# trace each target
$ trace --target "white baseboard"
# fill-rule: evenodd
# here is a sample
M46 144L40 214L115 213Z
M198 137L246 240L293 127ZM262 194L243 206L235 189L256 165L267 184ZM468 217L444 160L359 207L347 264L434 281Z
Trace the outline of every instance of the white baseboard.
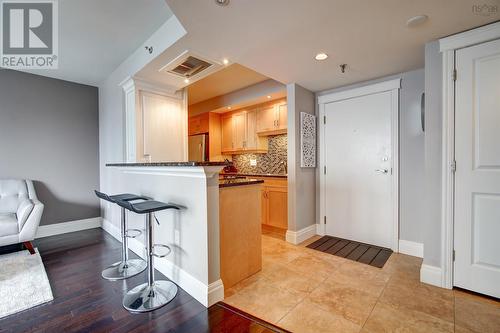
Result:
M296 231L287 230L286 235L286 241L288 242L296 245L316 235L316 224L307 227L300 230Z
M442 284L442 269L439 267L422 264L420 272L420 280L421 282L439 287L443 287Z
M194 298L207 307L224 299L224 287L222 281L219 280L207 286L184 270L165 258L155 258L155 268L178 285ZM145 258L145 254L144 245L136 239L133 238L128 240L129 249L141 258ZM120 229L107 220L102 220L102 229L104 230L121 242L121 236Z
M101 227L101 223L102 219L101 217L92 218L72 221L40 226L38 227L37 232L35 238L41 238L56 235L79 231L89 229Z
M224 287L223 282L220 278L219 280L208 285L208 306L210 306L224 299Z
M322 236L326 235L325 234L325 224L323 224L319 223L321 224L316 224L316 234Z
M424 244L411 241L403 240L399 240L399 253L403 253L404 254L421 258L423 258L424 248Z

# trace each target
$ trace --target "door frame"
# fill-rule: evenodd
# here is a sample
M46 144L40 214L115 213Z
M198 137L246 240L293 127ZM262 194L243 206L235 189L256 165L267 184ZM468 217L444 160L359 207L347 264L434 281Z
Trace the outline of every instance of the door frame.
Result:
M319 160L320 188L320 217L318 233L322 235L326 234L326 196L325 185L326 179L324 171L326 167L325 150L326 150L325 131L325 108L326 104L354 98L385 92L391 92L391 146L392 154L391 158L392 178L391 205L393 225L391 239L392 244L391 248L394 252L398 252L399 248L399 91L401 87L401 78L398 78L381 82L360 87L327 94L318 97L319 114L320 118L319 125L319 146L320 156Z
M441 287L450 289L453 288L453 276L454 222L455 166L455 70L455 56L456 50L498 39L500 38L500 22L496 22L488 25L444 38L439 40L439 48L442 55L442 90L443 94L442 99L443 114L442 135L442 154L443 158L442 163L442 192L441 233Z

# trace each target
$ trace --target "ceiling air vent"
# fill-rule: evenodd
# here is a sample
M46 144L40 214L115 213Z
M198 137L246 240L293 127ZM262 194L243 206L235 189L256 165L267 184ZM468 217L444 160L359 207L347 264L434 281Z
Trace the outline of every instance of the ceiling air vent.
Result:
M213 65L205 61L192 56L189 56L186 60L172 69L168 70L168 72L174 74L187 78L193 77Z
M221 68L221 65L215 62L186 50L159 70L161 72L166 73L185 80L188 79L191 83L199 79L208 75Z

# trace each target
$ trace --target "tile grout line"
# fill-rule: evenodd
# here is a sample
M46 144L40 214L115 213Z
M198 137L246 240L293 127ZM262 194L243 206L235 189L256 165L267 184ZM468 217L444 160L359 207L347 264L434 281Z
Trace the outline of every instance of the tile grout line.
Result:
M371 316L376 306L376 305L380 303L380 299L382 296L389 283L389 282L392 277L391 275L385 284L383 288L380 293L370 312L370 313L366 318L362 326L360 331L364 328L368 320Z

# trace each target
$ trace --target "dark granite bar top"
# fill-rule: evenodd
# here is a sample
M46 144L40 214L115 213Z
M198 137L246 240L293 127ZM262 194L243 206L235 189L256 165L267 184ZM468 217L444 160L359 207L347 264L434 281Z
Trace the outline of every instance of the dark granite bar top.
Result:
M140 163L142 162L122 163L109 163L105 166L112 167L152 167L171 166L182 167L205 166L224 166L231 165L226 162L197 162L192 161L188 162L146 162Z
M231 187L235 186L250 185L259 184L265 182L262 180L243 178L237 178L235 179L226 179L220 180L219 184L219 188Z
M268 174L248 173L225 173L221 172L220 175L223 176L238 176L257 177L268 177L283 178L287 178L287 174Z

